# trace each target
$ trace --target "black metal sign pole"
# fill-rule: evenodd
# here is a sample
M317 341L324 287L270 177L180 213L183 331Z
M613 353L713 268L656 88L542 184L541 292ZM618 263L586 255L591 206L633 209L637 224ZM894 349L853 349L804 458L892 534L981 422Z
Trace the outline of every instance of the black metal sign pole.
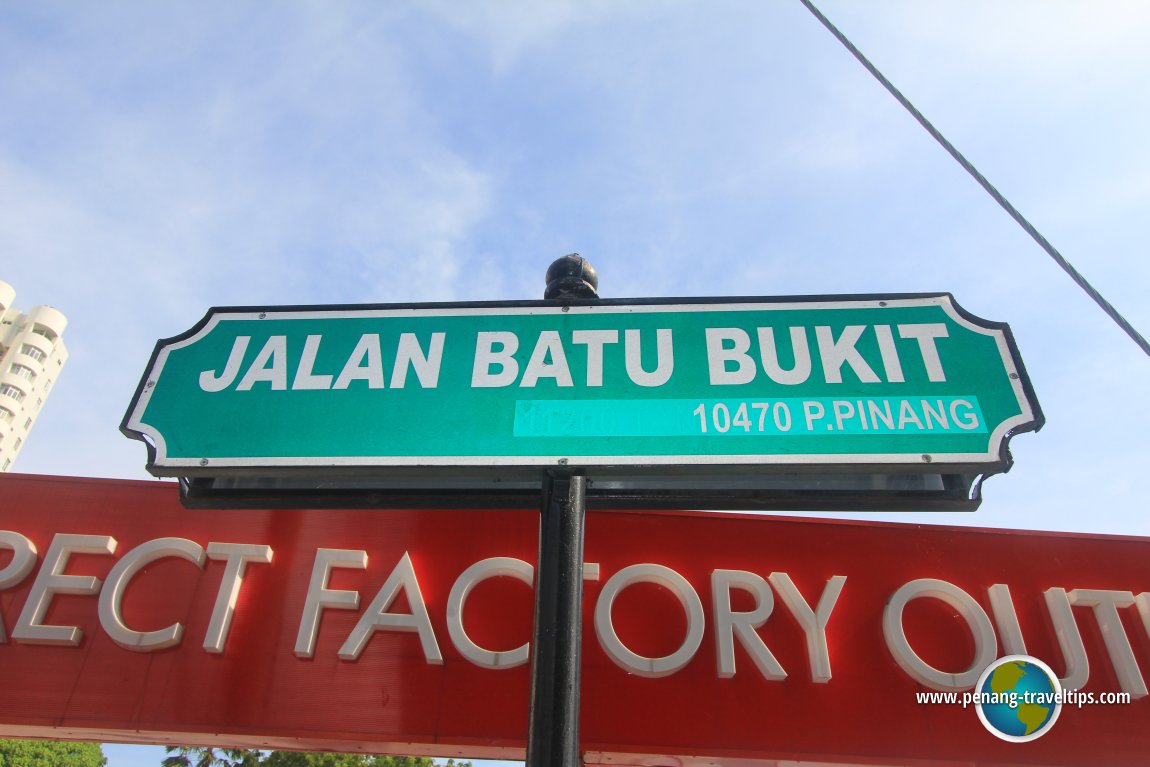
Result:
M543 479L538 556L535 583L536 599L532 648L531 703L526 756L526 767L579 767L581 763L579 741L579 721L585 505L586 478L576 468L549 471ZM593 267L576 253L555 261L548 270L545 299L597 299L597 276Z
M527 767L577 767L581 764L579 742L580 673L582 614L582 582L586 478L581 475L549 474L544 481L537 571L534 636L532 647L532 690L526 761Z

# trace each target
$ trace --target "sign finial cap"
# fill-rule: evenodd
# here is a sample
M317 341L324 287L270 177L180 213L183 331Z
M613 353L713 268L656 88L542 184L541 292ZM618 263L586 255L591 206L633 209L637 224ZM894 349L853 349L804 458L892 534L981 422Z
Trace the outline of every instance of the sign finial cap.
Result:
M576 252L559 258L550 265L546 274L547 285L544 296L545 299L594 299L599 297L597 292L598 278L595 268Z

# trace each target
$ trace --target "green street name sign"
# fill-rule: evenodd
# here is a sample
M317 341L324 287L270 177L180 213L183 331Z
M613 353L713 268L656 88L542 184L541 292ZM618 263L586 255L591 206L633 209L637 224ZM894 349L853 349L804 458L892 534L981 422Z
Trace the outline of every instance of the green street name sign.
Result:
M947 293L930 295L717 300L671 299L315 307L213 309L187 334L159 342L122 427L149 445L149 470L158 476L287 475L292 472L359 467L386 473L506 470L558 466L639 467L652 473L687 466L735 467L742 472L792 472L807 467L912 471L929 464L989 474L1009 464L1006 442L1013 433L1037 429L1043 420L1007 326L967 315Z

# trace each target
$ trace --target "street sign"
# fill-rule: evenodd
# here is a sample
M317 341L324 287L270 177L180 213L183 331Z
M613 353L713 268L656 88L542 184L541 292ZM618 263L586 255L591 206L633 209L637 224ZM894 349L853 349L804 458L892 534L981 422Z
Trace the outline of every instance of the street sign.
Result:
M594 477L661 476L668 487L707 476L738 487L745 477L808 471L902 474L955 471L976 477L1008 468L1007 439L1014 433L1038 428L1043 420L1007 327L967 315L948 294L848 297L623 300L214 309L188 333L159 343L122 427L127 434L149 443L149 471L160 477L295 476L322 473L392 478L411 487L448 483L534 483L544 467L596 467Z

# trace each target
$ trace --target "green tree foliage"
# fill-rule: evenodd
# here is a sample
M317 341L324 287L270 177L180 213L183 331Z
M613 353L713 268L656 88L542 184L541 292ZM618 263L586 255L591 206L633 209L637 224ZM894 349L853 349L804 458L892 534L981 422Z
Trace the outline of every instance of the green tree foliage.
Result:
M274 751L267 755L260 763L260 767L437 767L436 763L428 757L413 757L353 754ZM446 763L450 767L471 767L471 762L457 762L450 760Z
M0 739L0 767L102 767L107 763L100 744L90 743L45 741L19 739Z
M165 748L168 755L162 762L162 767L257 767L261 761L261 755L259 751L241 749L185 746L169 746Z
M437 765L435 761L426 757L413 757L355 754L282 751L262 752L256 750L228 749L200 747L167 747L168 756L163 762L163 767L472 767L471 762L457 762L449 759L445 765Z

